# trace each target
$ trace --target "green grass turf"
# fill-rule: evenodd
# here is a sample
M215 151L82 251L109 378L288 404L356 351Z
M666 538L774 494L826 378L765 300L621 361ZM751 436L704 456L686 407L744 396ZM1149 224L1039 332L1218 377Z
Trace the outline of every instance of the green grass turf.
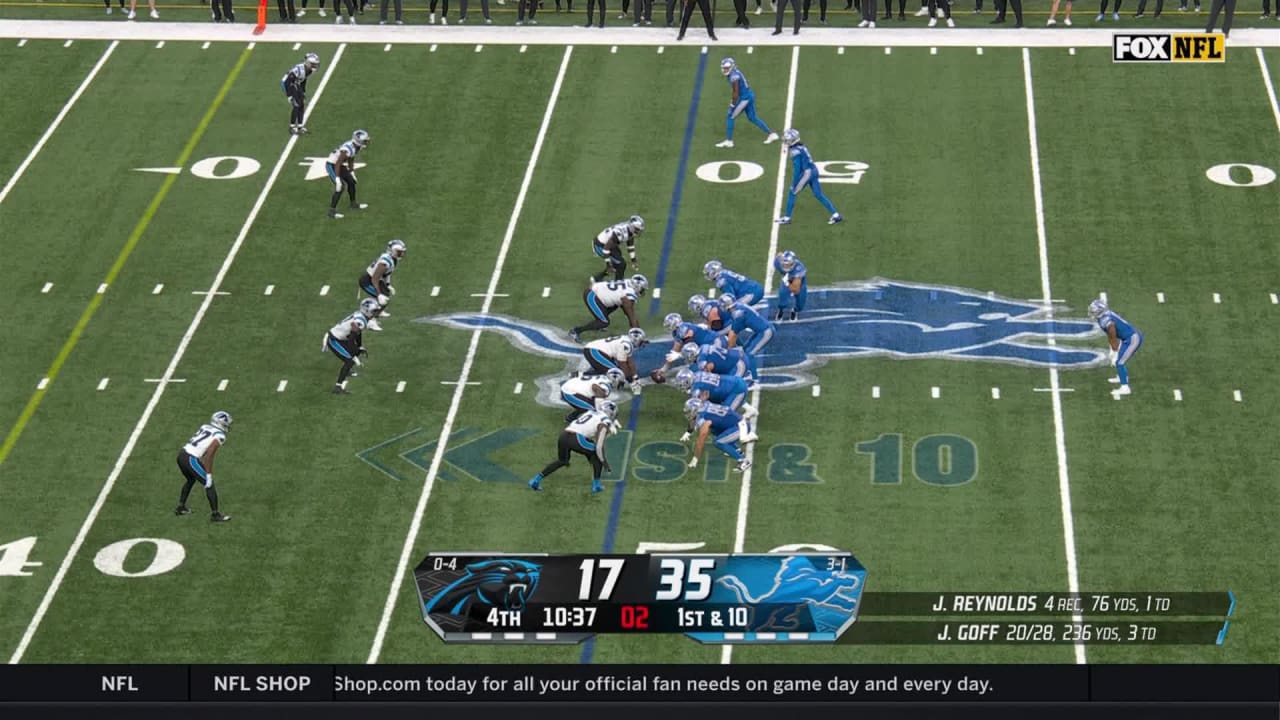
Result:
M471 334L412 319L479 308L564 50L347 46L304 136L293 151L201 327L126 464L24 661L363 661L368 653L432 452ZM1133 364L1135 395L1118 404L1107 395L1106 369L1063 371L1065 427L1082 587L1088 589L1235 590L1241 616L1223 648L1089 648L1095 661L1274 662L1280 655L1276 607L1275 453L1255 430L1275 420L1266 360L1276 255L1262 230L1278 210L1273 188L1225 189L1204 179L1208 164L1274 159L1280 141L1252 51L1236 52L1224 66L1118 68L1100 51L1032 51L1052 288L1074 318L1100 289L1150 337ZM835 360L817 373L823 393L766 391L744 548L754 553L801 541L849 548L868 566L870 590L1065 590L1067 584L1052 411L1047 371L974 362ZM1037 298L1041 289L1020 51L833 50L802 49L794 120L819 158L868 163L861 183L825 185L850 222L832 228L808 195L778 240L809 261L814 285L876 276ZM179 341L264 184L286 140L278 78L297 53L269 44L256 47L192 157L251 156L263 166L244 180L212 181L181 175L0 473L0 543L37 536L31 577L0 577L0 647L12 651L118 455ZM53 281L38 318L15 329L23 350L0 363L0 410L15 419L163 179L131 168L171 165L244 46L123 43L0 210L7 260L0 270L16 307ZM697 50L575 48L491 311L563 327L580 322L590 238L604 224L638 211L649 220L640 267L654 279L698 62ZM464 439L513 427L531 433L490 454L502 477L525 479L550 459L563 413L534 403L534 379L562 371L565 363L516 351L506 339L485 332L453 428L459 434L427 507L410 564L432 550L600 551L612 496L590 497L581 461L548 480L545 493L465 477ZM745 122L732 152L713 148L723 132L725 90L712 58L706 71L660 308L640 307L648 331L707 284L698 271L708 257L763 278L779 155ZM713 553L733 549L741 477L695 471L667 483L638 480L630 457L613 550L630 553L642 542L704 542ZM346 399L327 394L337 364L316 347L325 330L353 308L357 275L392 236L410 243L386 331L366 337L372 356ZM1070 647L860 647L736 648L735 662L1072 662ZM410 578L399 590L382 662L578 662L580 648L444 646L424 626ZM215 473L231 526L209 526L198 492L189 518L170 516L179 484L172 456L196 425L221 406L237 419ZM34 42L13 53L45 81L26 80L7 112L22 126L45 127L59 108L41 89L73 90L105 45ZM303 158L325 155L357 126L374 135L359 177L370 211L335 224L324 221L326 180L304 181ZM171 538L187 551L179 569L150 578L111 578L93 567L101 547L134 537ZM979 450L972 482L941 488L912 477L912 444L935 433L967 437ZM721 652L678 637L601 638L594 661L716 662ZM763 119L781 130L791 50L730 48L751 75ZM631 446L676 439L681 426L676 392L656 387L644 393ZM856 444L897 432L905 441L901 484L877 484ZM780 444L806 445L820 482L778 482L768 465ZM751 183L715 184L696 179L695 168L719 158L758 162L765 174ZM405 434L375 456L385 473L355 454ZM138 550L125 569L145 568L148 551Z

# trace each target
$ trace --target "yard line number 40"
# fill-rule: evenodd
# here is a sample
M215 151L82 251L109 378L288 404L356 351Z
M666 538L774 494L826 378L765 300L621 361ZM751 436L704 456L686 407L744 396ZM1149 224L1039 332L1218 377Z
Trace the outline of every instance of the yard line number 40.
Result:
M114 542L100 549L94 558L94 567L105 575L124 578L136 578L149 577L166 573L176 569L185 559L185 548L178 542L162 538L132 538ZM33 576L32 569L40 567L44 564L30 559L37 543L37 536L29 536L0 545L0 577L13 576ZM154 546L154 554L145 567L130 570L126 570L125 565L132 551L140 545Z

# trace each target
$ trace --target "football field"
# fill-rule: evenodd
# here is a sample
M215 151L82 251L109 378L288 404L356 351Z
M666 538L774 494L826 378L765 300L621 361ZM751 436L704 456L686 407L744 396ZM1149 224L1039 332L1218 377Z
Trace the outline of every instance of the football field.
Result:
M1273 356L1280 333L1280 107L1280 48L1229 45L1224 64L1116 64L1100 44L1011 46L977 30L936 48L907 31L893 45L731 44L748 35L723 29L720 44L568 44L574 36L545 27L538 41L401 43L373 28L344 42L318 27L315 42L2 38L8 152L0 158L0 319L10 350L0 360L0 654L10 662L638 662L1152 662L1280 662L1280 451L1272 438L1280 403ZM1221 646L702 646L682 637L601 637L583 646L445 646L424 624L411 570L429 551L634 552L666 546L755 553L798 544L848 549L867 567L870 591L1233 591L1239 603ZM690 470L678 389L647 383L639 396L623 390L604 494L594 495L581 457L532 494L524 483L553 457L565 416L554 389L582 357L566 331L588 318L581 291L600 266L589 245L597 231L634 213L647 219L638 260L652 287L637 309L653 344L641 357L641 374L658 365L670 341L661 320L710 288L700 269L712 257L776 289L772 255L793 249L809 267L810 307L766 349L753 467L741 474L711 446ZM719 149L729 91L717 69L731 55L751 80L761 118L777 131L795 126L821 166L824 190L846 219L836 226L806 190L790 225L777 226L791 172L780 146L740 119L733 149ZM396 237L408 244L383 332L364 333L369 355L345 397L330 393L340 363L320 348L326 330L356 308L359 274ZM214 472L228 524L212 524L198 488L185 518L172 514L182 482L174 454L216 409L236 418ZM1099 294L1146 336L1130 367L1133 395L1113 399L1106 339L1085 312ZM372 136L357 171L364 210L331 221L323 160L358 127ZM290 136L280 78L306 51L322 57L308 90L308 135Z

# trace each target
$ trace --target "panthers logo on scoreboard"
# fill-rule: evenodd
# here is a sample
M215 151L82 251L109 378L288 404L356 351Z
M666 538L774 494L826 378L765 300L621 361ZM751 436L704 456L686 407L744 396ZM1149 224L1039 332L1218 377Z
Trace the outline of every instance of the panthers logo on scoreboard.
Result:
M1161 62L1225 62L1225 36L1221 33L1118 33L1113 36L1113 62L1142 62L1146 63Z
M472 563L465 566L462 576L439 590L428 599L423 599L426 613L442 613L465 616L474 602L507 610L522 610L536 589L540 575L540 566L521 560L501 558Z

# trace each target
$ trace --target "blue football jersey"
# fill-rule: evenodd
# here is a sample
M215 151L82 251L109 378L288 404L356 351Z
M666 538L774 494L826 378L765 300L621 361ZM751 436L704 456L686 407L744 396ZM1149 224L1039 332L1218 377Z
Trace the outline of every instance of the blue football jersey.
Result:
M1117 337L1122 341L1128 340L1134 335L1136 331L1134 327L1119 315L1111 310L1107 310L1099 317L1097 321L1099 328L1105 332L1109 326L1114 325L1116 330Z
M732 311L732 329L735 334L742 334L744 330L748 328L757 333L763 332L769 328L769 322L752 308L741 304L735 304Z
M716 277L715 283L718 290L723 294L731 294L737 297L752 295L758 299L763 296L763 288L761 284L741 274L724 268Z
M775 257L774 262L774 268L779 274L784 275L791 279L797 279L806 277L807 273L807 269L803 262L797 260L789 272L783 269L780 258Z
M736 429L741 419L739 415L730 408L708 402L696 418L695 425L698 429L709 423L711 433L717 435L729 430Z
M673 339L682 345L691 342L698 345L713 345L719 337L718 333L691 322L682 322L673 332Z
M691 390L696 394L706 392L708 401L718 404L738 394L748 392L747 384L742 378L732 375L721 375L705 372L700 372L696 374Z
M753 93L744 75L741 70L735 67L726 77L731 89L735 80L738 82L739 98L742 99L753 97Z
M812 156L806 146L802 143L797 143L788 148L788 151L793 163L793 171L795 176L798 177L806 170L812 170L816 178L817 174L817 168Z

